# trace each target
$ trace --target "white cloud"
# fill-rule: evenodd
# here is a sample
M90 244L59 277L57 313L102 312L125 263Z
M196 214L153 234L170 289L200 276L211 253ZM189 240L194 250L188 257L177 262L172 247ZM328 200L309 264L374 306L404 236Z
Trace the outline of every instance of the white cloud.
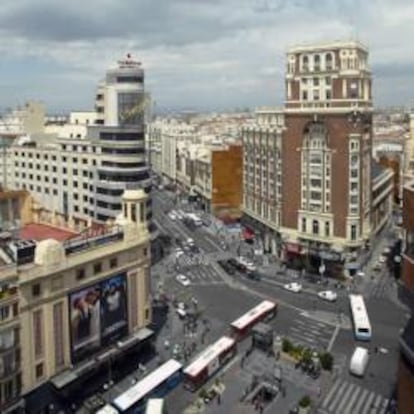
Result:
M13 94L1 94L0 105L10 107L10 99L22 101L42 90L42 97L50 108L70 108L74 105L82 108L92 103L95 84L104 75L105 69L126 52L131 52L144 64L147 85L160 105L179 107L221 108L227 106L252 106L282 102L283 97L285 58L286 49L293 44L348 38L356 35L369 46L375 79L374 94L380 105L400 103L410 100L414 87L407 81L413 68L414 30L410 18L414 13L414 7L409 0L317 0L196 0L129 1L105 0L84 2L74 0L58 7L54 0L32 2L28 0L3 0L0 16L0 51L2 59L0 88L13 89ZM44 65L44 73L31 73L30 62L34 59ZM401 93L395 94L395 84L399 85ZM35 7L47 15L36 12Z

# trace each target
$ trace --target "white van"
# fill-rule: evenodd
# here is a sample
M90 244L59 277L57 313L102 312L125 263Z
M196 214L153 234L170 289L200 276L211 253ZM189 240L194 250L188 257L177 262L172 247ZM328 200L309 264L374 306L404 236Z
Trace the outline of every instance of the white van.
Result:
M369 360L369 356L368 349L361 347L356 347L354 352L351 358L349 367L350 373L356 376L363 377L367 367Z

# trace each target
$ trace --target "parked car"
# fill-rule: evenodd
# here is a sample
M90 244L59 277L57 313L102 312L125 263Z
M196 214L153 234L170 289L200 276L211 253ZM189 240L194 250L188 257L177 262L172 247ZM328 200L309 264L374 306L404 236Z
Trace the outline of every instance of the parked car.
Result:
M175 212L171 211L168 215L171 220L175 221L177 218L177 214L176 216Z
M285 289L292 292L297 293L301 292L302 288L302 285L296 282L292 282L284 285L284 289Z
M176 277L177 282L186 287L190 285L190 281L185 275L179 274Z
M337 293L333 291L329 290L325 291L322 291L318 292L318 297L322 299L327 301L332 302L336 301L337 297Z
M379 259L379 263L383 264L386 263L387 259L387 257L383 255L380 255Z

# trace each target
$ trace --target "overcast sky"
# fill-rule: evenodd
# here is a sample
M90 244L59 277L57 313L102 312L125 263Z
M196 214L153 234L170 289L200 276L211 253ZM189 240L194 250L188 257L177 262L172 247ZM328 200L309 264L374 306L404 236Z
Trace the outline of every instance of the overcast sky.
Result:
M0 112L31 99L43 100L49 112L91 109L97 81L102 78L107 67L128 52L142 62L146 72L146 87L153 95L157 107L166 110L189 109L216 110L263 105L278 105L282 103L285 51L291 45L313 42L357 38L370 48L370 60L374 78L374 97L376 106L414 104L414 0L81 0L2 0L0 11Z

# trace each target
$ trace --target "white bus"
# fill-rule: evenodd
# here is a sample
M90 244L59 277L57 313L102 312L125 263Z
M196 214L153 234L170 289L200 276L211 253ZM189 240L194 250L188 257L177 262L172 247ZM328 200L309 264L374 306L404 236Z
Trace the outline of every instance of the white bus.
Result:
M132 386L127 390L112 401L112 404L120 413L135 414L145 413L146 403L149 398L160 398L166 395L171 390L176 387L181 380L182 376L182 364L173 359L170 359L145 377L139 382Z
M371 326L368 316L363 297L362 295L356 295L353 294L349 295L350 305L353 323L354 330L354 334L357 340L370 341L372 333Z
M164 399L158 398L152 398L148 400L146 408L145 414L166 414L167 412L164 402Z

